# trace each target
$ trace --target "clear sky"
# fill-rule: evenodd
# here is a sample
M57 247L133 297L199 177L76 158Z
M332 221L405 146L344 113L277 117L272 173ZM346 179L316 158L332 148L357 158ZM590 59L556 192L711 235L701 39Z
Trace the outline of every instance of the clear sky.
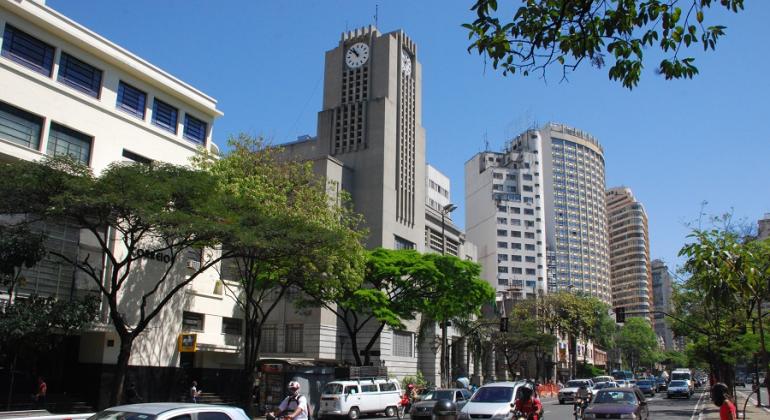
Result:
M303 134L316 135L316 115L321 106L324 52L337 46L342 31L374 23L375 8L378 4L378 27L383 33L402 28L418 45L417 58L423 65L423 124L427 134L427 161L452 179L452 199L459 207L453 218L464 226L464 163L489 142L490 150L500 150L506 140L533 125L559 121L596 135L605 150L607 186L628 185L648 210L652 258L662 258L676 267L678 251L688 235L686 223L697 219L704 201L706 213L715 214L733 210L735 216L753 223L770 209L770 45L766 25L770 18L770 0L746 1L746 10L738 15L707 13L707 23L720 23L729 28L715 51L704 54L699 47L691 50L702 73L693 80L667 81L654 73L656 53L652 51L640 86L630 92L607 78L607 70L584 67L563 83L555 72L545 80L538 77L503 76L475 54L467 54L467 32L459 26L472 20L471 0L433 1L264 1L136 0L126 1L90 0L49 0L46 4L216 98L225 115L215 123L214 140L222 146L229 135L244 132L264 136L279 144Z

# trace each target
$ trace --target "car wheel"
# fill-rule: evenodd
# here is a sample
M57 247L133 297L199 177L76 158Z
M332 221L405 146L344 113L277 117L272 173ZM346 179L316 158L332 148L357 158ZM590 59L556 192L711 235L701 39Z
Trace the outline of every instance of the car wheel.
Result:
M349 410L348 416L350 420L357 420L360 416L360 412L358 408L356 407L354 407Z
M390 406L385 409L385 415L388 417L397 417L398 413L396 407Z

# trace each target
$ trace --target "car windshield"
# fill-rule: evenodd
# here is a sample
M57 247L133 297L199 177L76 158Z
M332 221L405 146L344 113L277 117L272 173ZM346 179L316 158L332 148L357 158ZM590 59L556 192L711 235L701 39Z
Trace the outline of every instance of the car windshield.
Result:
M448 390L436 390L430 392L423 397L423 400L430 401L435 401L444 399L447 400L453 400L454 391Z
M512 401L513 391L513 387L493 386L479 388L472 398L471 402L486 403L506 403Z
M669 385L672 387L682 387L687 386L687 382L686 381L682 381L676 380L678 381L671 381Z
M638 385L643 386L650 386L652 385L652 381L646 380L641 380L637 382Z
M617 391L600 391L595 398L594 401L595 404L603 404L614 403L619 404L637 404L638 401L636 397L633 392Z
M573 388L571 387L578 388L581 386L588 386L587 382L583 381L568 381L566 387Z
M154 415L132 412L122 411L118 411L104 410L106 411L99 412L88 418L88 420L153 420L157 417Z
M330 383L325 385L323 389L323 394L340 394L342 393L343 385L334 383Z

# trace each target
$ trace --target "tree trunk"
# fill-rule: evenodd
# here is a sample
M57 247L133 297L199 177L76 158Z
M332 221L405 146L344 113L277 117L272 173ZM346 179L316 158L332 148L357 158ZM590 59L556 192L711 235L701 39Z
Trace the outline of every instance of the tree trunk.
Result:
M577 351L577 342L576 338L574 334L570 334L568 339L570 348L570 379L574 379L576 375Z
M364 350L365 355L364 356L364 366L368 366L370 362L370 351L376 342L385 326L385 322L381 322L380 325L374 334L373 334Z
M770 372L770 358L768 354L766 345L765 340L765 336L762 315L762 302L760 301L757 305L757 315L759 327L760 336L761 354L762 362L765 372ZM765 375L765 381L768 398L766 401L770 401L770 375Z
M110 406L117 406L123 399L123 392L124 384L127 374L129 360L131 355L134 336L131 334L120 334L120 348L117 361L114 372L113 387L113 391L110 398Z
M10 411L12 402L12 398L14 385L15 375L15 367L16 367L18 351L15 351L13 358L10 365L9 376L9 387L7 399L7 405L6 410Z

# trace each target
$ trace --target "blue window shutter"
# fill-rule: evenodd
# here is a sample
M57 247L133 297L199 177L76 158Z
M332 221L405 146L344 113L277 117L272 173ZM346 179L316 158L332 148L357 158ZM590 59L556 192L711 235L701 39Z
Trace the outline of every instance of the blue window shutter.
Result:
M190 114L185 114L184 137L189 140L193 141L197 143L203 144L205 143L207 128L207 124L203 121L189 115Z
M77 89L91 96L98 98L100 94L101 83L102 79L102 71L68 54L62 52L59 66L58 81Z
M0 138L29 148L35 150L39 150L40 142L41 130L43 123L43 118L27 112L7 104L0 102Z
M132 86L120 81L118 90L117 107L122 110L131 114L141 119L145 118L146 93Z
M153 124L175 134L177 134L178 109L156 98L153 105L153 111L152 120Z
M54 47L6 23L4 34L2 49L0 51L0 55L6 57L35 71L50 77L52 69L54 53Z

